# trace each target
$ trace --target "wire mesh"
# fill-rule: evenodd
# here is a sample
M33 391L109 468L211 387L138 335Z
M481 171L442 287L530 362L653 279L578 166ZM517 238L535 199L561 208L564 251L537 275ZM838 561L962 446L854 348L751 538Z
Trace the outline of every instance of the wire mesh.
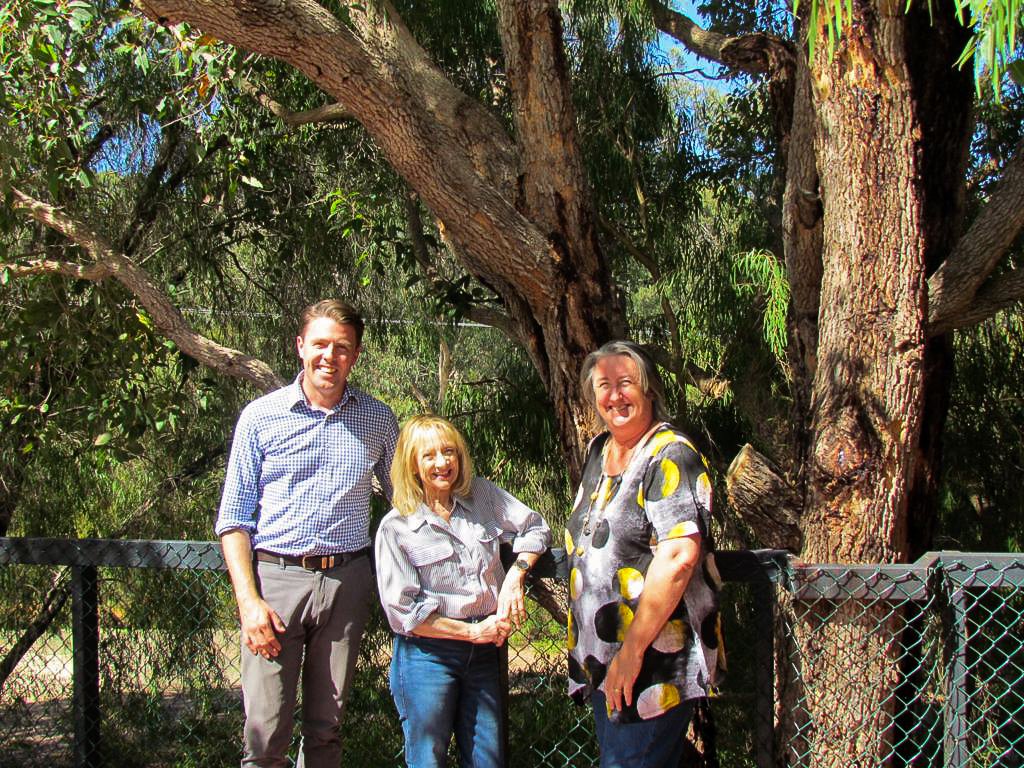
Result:
M9 547L5 557L0 541L0 654L12 667L0 682L0 768L58 768L75 765L75 647L71 606L72 566L27 564L23 561L102 563L98 568L98 682L101 719L98 751L92 758L97 765L138 766L225 766L239 763L242 722L237 615L229 580L205 553L195 553L187 546L144 546L143 542L96 542L83 550L79 543L44 542L29 549ZM528 620L508 639L510 761L524 765L594 766L596 753L588 711L573 706L566 695L564 627L533 600L528 600ZM392 638L379 606L375 606L362 641L357 671L344 716L342 760L370 768L400 765L403 736L387 682ZM566 601L564 585L544 579L552 604ZM301 719L299 699L291 759L295 763ZM457 765L453 747L450 765Z
M909 566L799 566L785 589L765 591L748 583L727 583L721 605L730 673L704 724L703 743L717 748L698 764L740 766L936 766L1021 768L1024 745L1024 561L1016 556L941 555ZM75 655L74 568L94 563L98 582L96 672L100 717L96 764L124 766L226 766L239 762L242 720L236 607L214 543L198 542L48 542L37 545L0 539L0 766L59 768L76 764L76 730L81 741L81 700L75 695L75 675L88 667ZM564 638L565 584L544 578L532 589L527 622L508 639L509 764L527 766L596 766L598 757L589 711L573 706L566 695ZM401 765L402 736L387 682L392 638L378 609L367 627L343 728L343 760L367 767ZM774 669L774 695L759 696L756 679L771 681Z
M1021 644L1024 582L1017 564L936 560L928 566L805 566L797 571L795 582L780 611L776 700L777 742L786 766L951 766L976 768L1021 766L1024 742L1020 721L1024 708L1024 651Z

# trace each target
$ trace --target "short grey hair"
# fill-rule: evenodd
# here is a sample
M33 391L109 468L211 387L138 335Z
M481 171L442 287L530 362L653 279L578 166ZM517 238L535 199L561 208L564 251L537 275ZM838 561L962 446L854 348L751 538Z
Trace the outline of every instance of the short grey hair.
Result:
M596 411L597 407L593 383L593 371L598 362L608 357L617 356L626 356L636 364L639 375L639 384L644 392L652 401L654 419L660 421L667 420L664 383L652 359L642 347L634 342L625 340L615 340L606 343L588 355L583 364L580 375L580 385L587 400Z

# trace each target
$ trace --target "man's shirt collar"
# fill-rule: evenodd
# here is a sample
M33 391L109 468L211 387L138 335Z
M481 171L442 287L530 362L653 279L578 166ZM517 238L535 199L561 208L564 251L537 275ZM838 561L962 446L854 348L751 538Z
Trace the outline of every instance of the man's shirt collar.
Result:
M309 410L320 410L311 405L302 388L302 382L305 372L300 370L298 374L288 388L288 393L287 402L290 410L294 410L297 405L304 404ZM346 386L340 401L330 411L337 412L351 400L358 400L358 390L346 381Z

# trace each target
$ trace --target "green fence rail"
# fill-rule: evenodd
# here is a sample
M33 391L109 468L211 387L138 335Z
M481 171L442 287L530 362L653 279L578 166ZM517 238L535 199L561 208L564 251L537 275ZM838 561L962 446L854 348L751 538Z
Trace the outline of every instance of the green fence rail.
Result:
M1018 768L1024 764L1024 558L1019 554L928 553L914 564L861 566L811 565L794 569L794 578L781 601L784 605L776 637L779 675L776 691L778 722L777 743L787 766L945 766L951 768Z
M705 766L1020 766L1024 746L1024 560L1020 556L933 553L911 565L791 565L783 552L716 552L716 564L724 582L723 615L730 663L728 679L703 720ZM0 540L0 766L224 766L238 763L241 722L238 631L234 603L217 542L20 539ZM533 588L528 622L508 642L507 706L510 764L520 766L594 766L597 762L590 718L567 700L562 619L566 605L564 552L552 549ZM345 759L357 759L363 767L400 765L401 734L387 686L390 635L379 613L366 632L344 729Z

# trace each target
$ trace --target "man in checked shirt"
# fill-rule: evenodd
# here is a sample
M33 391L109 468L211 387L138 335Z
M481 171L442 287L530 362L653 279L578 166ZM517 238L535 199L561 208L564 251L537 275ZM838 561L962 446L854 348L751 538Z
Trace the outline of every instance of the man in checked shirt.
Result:
M303 311L296 343L302 369L293 383L251 402L238 417L215 531L221 540L240 615L242 648L242 683L245 714L243 766L285 766L291 740L297 687L303 684L301 740L298 768L338 767L340 759L340 721L374 591L368 530L372 475L376 476L388 500L392 494L389 473L397 436L397 422L389 407L346 382L360 353L364 322L357 311L339 300L324 300Z

